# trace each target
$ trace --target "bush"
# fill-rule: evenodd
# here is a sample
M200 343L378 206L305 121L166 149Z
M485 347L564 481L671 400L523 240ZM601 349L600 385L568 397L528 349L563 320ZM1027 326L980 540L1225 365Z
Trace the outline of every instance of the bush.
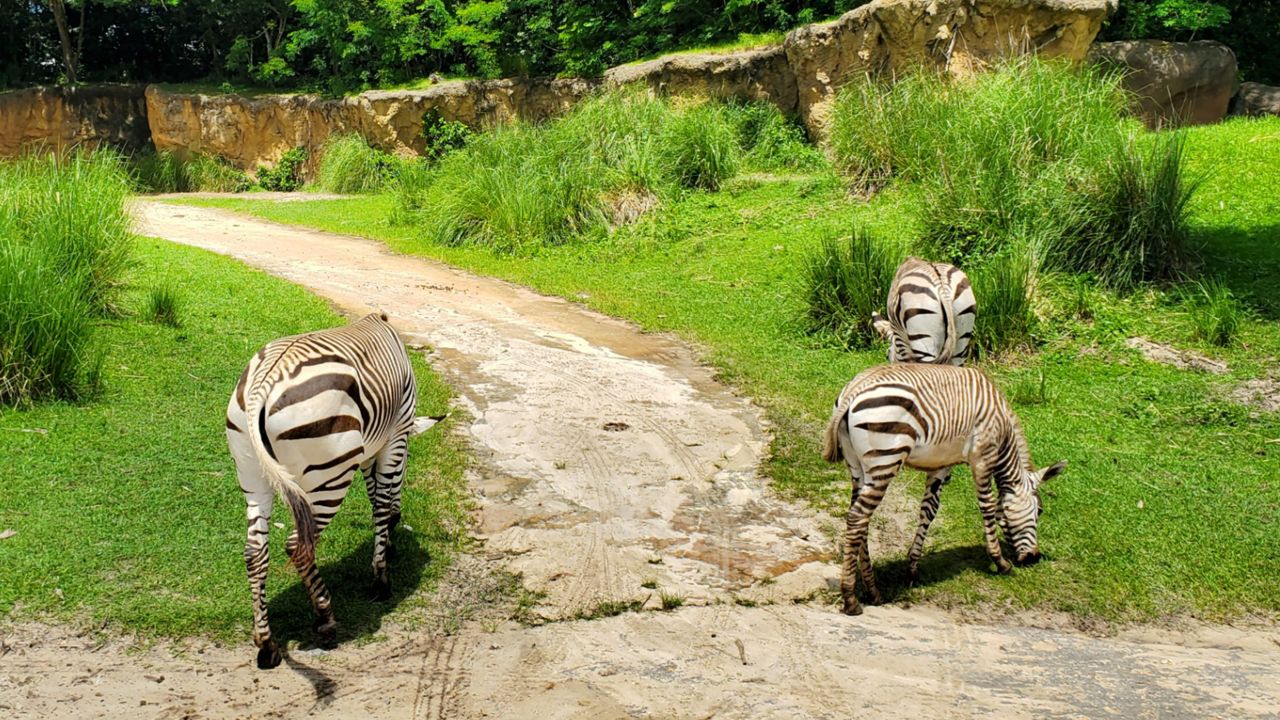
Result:
M336 137L327 142L321 153L316 176L316 185L325 191L347 194L377 192L384 188L388 181L395 176L402 162L399 158L371 147L359 134L349 134Z
M273 168L259 167L257 171L257 182L264 190L287 192L297 190L302 184L302 172L307 159L307 152L305 148L297 147L285 152Z
M815 169L823 165L823 157L816 147L807 142L805 131L795 119L784 117L774 105L765 102L736 103L727 107L728 119L733 126L747 166L759 170L804 170Z
M131 240L124 205L130 182L117 157L101 150L91 156L77 153L68 157L34 156L0 165L0 404L27 404L43 397L76 398L94 390L100 377L102 354L91 345L94 317L114 312L123 275L129 265Z
M1195 338L1217 346L1228 347L1233 344L1245 313L1244 309L1227 286L1216 279L1195 283L1189 295L1188 301Z
M439 160L446 155L462 148L476 135L466 124L459 121L447 120L440 116L438 112L432 111L424 115L421 133L424 140L424 149L422 155L430 161L434 162Z
M993 71L963 80L948 79L928 71L913 72L891 87L869 80L846 87L836 101L830 147L836 163L859 192L875 191L892 177L917 184L921 190L924 243L934 255L968 266L1000 253L1008 241L1035 229L1050 264L1063 269L1091 271L1114 287L1170 276L1187 260L1186 211L1195 184L1183 180L1181 140L1157 141L1149 154L1138 150L1136 122L1127 116L1127 101L1116 76L1094 69L1075 70L1068 65L1029 57L1010 60Z
M185 160L168 151L137 153L130 158L129 165L135 191L146 193L201 192L244 192L251 186L248 177L222 159L200 154L194 154Z
M421 222L429 238L445 244L482 243L506 252L525 252L539 245L561 244L577 238L607 232L611 225L628 222L665 200L692 189L715 189L742 166L745 111L735 111L718 104L651 97L642 91L624 90L591 97L562 118L543 125L517 123L475 136L461 149L443 156L434 167L414 167L392 185L397 222ZM758 143L771 132L767 122L757 121L753 139ZM773 110L779 124L786 122Z
M1030 343L1036 322L1031 303L1037 269L1034 253L1025 243L1011 245L1002 252L967 272L979 305L979 319L975 326L972 341L974 349L970 356L989 356Z
M887 295L897 268L905 258L905 249L857 227L849 238L829 238L806 258L803 275L805 296L807 301L808 333L832 336L840 346L848 348L870 348L880 339L872 326L872 314L884 310Z

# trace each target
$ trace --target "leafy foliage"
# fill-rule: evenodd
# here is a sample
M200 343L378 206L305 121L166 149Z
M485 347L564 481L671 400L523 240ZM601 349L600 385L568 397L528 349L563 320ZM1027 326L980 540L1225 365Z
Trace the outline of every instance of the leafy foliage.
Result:
M303 181L302 174L307 158L307 152L304 148L298 147L287 150L273 168L259 167L256 175L258 184L262 189L270 191L282 191L286 192L296 190L301 186Z
M444 156L465 146L474 137L474 132L464 123L458 121L445 119L437 111L433 110L423 117L422 135L424 140L423 157L432 162L438 161Z

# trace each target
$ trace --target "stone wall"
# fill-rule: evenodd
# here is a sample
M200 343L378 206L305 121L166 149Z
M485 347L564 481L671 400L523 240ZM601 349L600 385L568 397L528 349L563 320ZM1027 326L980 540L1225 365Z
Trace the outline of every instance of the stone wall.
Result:
M43 147L61 151L77 146L93 148L105 143L128 150L147 145L150 134L143 86L116 85L103 85L81 88L50 88L40 87L0 93L0 156L12 156L34 147Z
M1135 111L1151 128L1216 123L1225 117L1237 88L1237 61L1231 49L1220 43L1207 41L1177 43L1162 41L1137 40L1097 43L1090 50L1089 61L1116 68L1124 74L1123 85L1135 98Z
M103 107L105 123L84 125L83 116L46 112L47 101L33 102L30 114L50 117L40 122L16 120L0 125L0 154L11 154L21 138L64 138L113 140L117 135L139 135L138 117L143 118L156 148L181 153L219 154L245 170L274 162L291 147L306 147L312 155L333 134L358 132L380 149L406 154L423 150L423 117L433 115L483 128L516 118L538 121L561 113L598 87L643 84L656 92L771 101L785 112L798 114L814 137L822 137L837 88L866 74L929 66L960 74L971 73L999 57L1030 52L1082 62L1101 24L1114 6L1114 0L876 0L837 19L796 29L779 45L729 52L684 53L613 68L597 79L518 79L444 82L420 91L376 91L334 100L306 95L239 96L177 93L154 86L146 88L145 107L118 105L113 125L111 108ZM12 116L21 115L22 100L15 100ZM0 123L7 120L0 104Z

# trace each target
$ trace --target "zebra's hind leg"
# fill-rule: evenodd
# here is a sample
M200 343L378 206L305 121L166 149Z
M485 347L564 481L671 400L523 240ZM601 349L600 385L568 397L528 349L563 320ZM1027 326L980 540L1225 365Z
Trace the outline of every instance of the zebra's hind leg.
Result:
M272 636L269 624L266 599L266 579L269 568L269 530L274 494L269 488L264 492L246 493L247 509L247 535L244 557L252 595L253 613L253 641L258 650L257 665L260 669L270 669L279 665L282 659L279 645Z
M370 482L366 481L372 508L375 537L372 565L374 580L371 594L374 599L382 602L392 597L387 561L391 553L392 543L391 533L400 518L402 488L407 459L407 435L402 435L388 444L377 456Z
M909 564L909 582L913 585L919 581L919 561L922 555L925 542L929 528L935 518L940 506L940 494L941 490L949 480L951 472L950 467L940 470L936 470L929 473L926 479L926 491L921 503L918 527L908 556Z
M333 612L330 594L318 570L318 563L313 552L310 557L300 558L297 552L298 538L295 530L286 541L286 551L299 574L310 598L315 616L314 629L319 636L321 646L331 646L335 643L338 624ZM357 468L353 465L307 494L315 515L317 537L332 520L353 478Z
M872 602L878 604L882 600L876 584L867 546L870 518L882 500L889 482L897 472L902 459L898 458L887 464L882 464L869 468L863 467L860 482L855 481L855 490L847 516L844 550L844 563L841 587L843 599L843 612L848 615L860 615L863 609L857 598L855 570L860 574Z

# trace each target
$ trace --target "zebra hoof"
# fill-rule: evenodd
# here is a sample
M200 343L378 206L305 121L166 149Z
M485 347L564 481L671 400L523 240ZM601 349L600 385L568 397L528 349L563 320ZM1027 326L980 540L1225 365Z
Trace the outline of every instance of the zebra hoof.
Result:
M282 662L282 657L277 643L273 640L268 640L266 644L259 648L257 659L257 667L264 670L276 668Z
M372 600L382 602L390 600L392 596L389 580L382 578L376 578L370 592Z
M863 608L861 604L855 600L851 602L847 601L843 604L842 613L849 616L857 616L863 614Z
M909 569L907 582L909 587L915 587L920 581L920 577L918 568L913 567Z
M337 632L338 624L336 620L331 617L325 620L317 620L315 625L314 630L318 637L318 645L325 649L331 649L337 645Z
M996 570L999 575L1008 575L1012 573L1013 566L1007 561L1002 559L996 562Z

